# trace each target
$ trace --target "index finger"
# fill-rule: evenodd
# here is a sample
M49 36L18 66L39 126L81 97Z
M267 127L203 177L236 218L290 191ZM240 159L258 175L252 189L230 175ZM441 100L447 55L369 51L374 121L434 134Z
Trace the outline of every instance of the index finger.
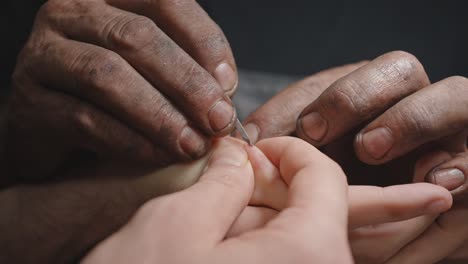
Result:
M273 163L278 167L283 178L289 186L289 193L288 202L285 210L266 227L272 228L280 226L286 228L292 234L296 234L298 240L308 239L317 235L317 225L334 234L346 238L348 202L346 177L340 167L333 161L306 142L299 139L287 137L262 140L257 145Z

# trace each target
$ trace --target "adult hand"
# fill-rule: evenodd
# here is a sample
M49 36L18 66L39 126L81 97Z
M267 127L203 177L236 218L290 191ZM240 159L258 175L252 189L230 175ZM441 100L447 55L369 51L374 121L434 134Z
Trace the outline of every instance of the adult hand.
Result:
M262 150L266 152L273 164L278 167L290 191L286 208L263 227L231 238L225 239L227 233L234 222L246 208L254 190L254 174L245 151L228 151L220 153L214 153L206 171L198 183L184 191L149 201L124 228L102 243L85 259L83 263L131 263L135 262L192 263L352 263L347 240L346 228L347 220L347 184L343 173L337 165L324 155L298 139L281 138L271 140Z
M70 154L77 150L86 150L109 156L116 156L159 164L180 160L187 160L201 157L209 149L210 137L225 135L231 132L236 115L229 97L234 91L237 83L236 66L228 43L223 33L194 0L168 1L118 0L51 0L46 3L38 13L32 33L18 60L13 80L13 91L10 104L8 135L8 149L12 168L10 172L29 178L38 178L56 170Z
M424 148L430 145L438 144L455 151L464 151L466 138L465 131L467 124L465 94L468 81L463 77L451 77L431 85L422 65L414 56L404 52L390 52L370 62L341 67L319 73L284 90L255 112L245 122L254 139L292 134L296 134L316 146L322 147L323 151L332 157L342 166L352 182L381 183L409 182L412 178L412 169L421 152L428 153ZM369 164L382 166L367 166L362 163ZM400 176L399 180L393 179Z

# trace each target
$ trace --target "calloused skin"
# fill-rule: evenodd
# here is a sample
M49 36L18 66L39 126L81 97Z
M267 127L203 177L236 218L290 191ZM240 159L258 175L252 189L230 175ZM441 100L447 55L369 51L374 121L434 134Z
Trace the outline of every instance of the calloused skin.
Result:
M118 157L161 166L200 158L206 154L212 137L228 135L232 130L236 114L230 98L237 86L237 70L230 46L221 29L195 1L99 0L48 0L39 10L28 41L19 56L12 82L12 95L9 101L7 136L7 147L9 175L13 182L21 180L43 180L55 175L74 152L83 150L95 152L105 157Z
M227 188L224 192L232 191L239 196L238 185L239 178L254 177L254 184L248 205L244 201L244 206L237 213L224 228L224 239L218 241L220 249L226 243L250 241L253 236L274 231L270 226L277 221L283 221L287 223L284 228L291 228L295 223L284 220L283 214L292 210L290 198L298 196L295 192L299 187L291 182L291 170L296 169L291 163L307 164L313 168L305 177L315 178L335 177L327 174L327 166L320 166L316 164L336 164L303 141L292 138L278 138L262 141L255 147L248 147L231 139L225 139L217 145L211 160L215 160L224 155L230 160L246 151L243 155L249 157L252 171L246 170L244 165L233 168L229 165L219 166L212 173L209 167L201 177L202 181L206 178L221 184L220 189ZM350 186L348 191L349 219L348 227L351 235L350 240L354 256L358 262L375 263L399 256L399 250L408 244L431 224L438 214L448 209L451 204L451 197L448 191L438 186L423 183L384 188L368 186ZM96 248L85 263L104 263L108 262L125 263L129 261L142 261L172 263L175 259L189 263L201 263L196 254L189 250L188 254L195 257L189 260L179 259L178 253L182 246L174 247L160 244L166 242L183 245L193 240L203 244L203 231L185 232L194 228L188 219L195 218L194 222L204 222L208 226L216 226L217 212L225 210L225 198L219 197L206 198L204 191L190 192L191 188L195 188L196 185L183 192L149 201L127 225ZM289 254L297 256L297 249L283 249L280 255L263 256L262 245L258 244L254 254L242 246L229 248L236 252L223 253L222 261L239 261L231 257L235 255L242 255L243 262L259 258L269 263L290 258ZM319 183L317 187L301 182L301 188L314 193L322 206L328 206L327 197L334 196L337 191ZM326 237L329 230L314 222L320 206L315 205L316 211L313 217L304 220L310 225L316 228L316 234L306 239L304 233L293 232L297 239L308 245L315 243L311 237ZM298 258L304 263L321 259L330 253L324 252L319 254L311 249L311 255ZM205 212L192 202L207 200L221 200L209 203L211 207ZM167 211L183 221L184 227L167 225L168 222L180 222L170 217L166 219ZM300 204L307 204L306 194L301 194ZM362 232L370 225L381 225L367 232ZM338 246L334 246L332 251L346 252ZM346 263L342 261L334 261L318 263ZM282 237L275 240L282 246ZM153 234L162 234L156 239ZM210 174L219 174L211 178ZM342 173L339 168L335 173ZM119 255L114 252L125 252ZM300 214L304 219L308 216ZM334 218L330 214L327 219ZM191 232L197 236L191 237Z

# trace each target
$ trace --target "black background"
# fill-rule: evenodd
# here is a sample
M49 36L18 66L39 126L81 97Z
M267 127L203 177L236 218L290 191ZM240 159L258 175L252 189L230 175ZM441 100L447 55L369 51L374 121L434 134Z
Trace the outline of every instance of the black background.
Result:
M201 0L200 2L225 32L231 44L239 67L252 70L297 75L306 75L330 67L366 59L371 59L390 50L404 50L413 53L422 61L432 80L436 81L451 75L468 75L468 1L407 1L400 0L386 1L364 0L356 1L334 0L321 1L305 0L274 1L234 0ZM0 86L6 88L14 66L16 57L28 35L37 9L44 1L34 0L9 0L1 2L0 33L2 37L0 51Z

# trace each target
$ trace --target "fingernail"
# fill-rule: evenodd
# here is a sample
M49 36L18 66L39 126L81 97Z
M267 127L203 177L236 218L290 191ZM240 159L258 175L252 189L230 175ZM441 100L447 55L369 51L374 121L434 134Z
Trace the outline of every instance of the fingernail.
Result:
M187 126L182 130L182 131L179 138L179 144L181 148L190 158L195 159L202 157L206 152L207 148L207 144L205 140L196 132L191 128Z
M377 160L383 158L388 152L392 147L394 143L394 139L392 134L390 130L386 128L380 127L367 132L361 135L361 139L357 139L361 141L365 151L372 157Z
M244 128L246 131L252 143L253 144L257 143L259 135L260 130L258 126L256 124L252 123L248 123L248 124L244 126Z
M447 201L443 200L436 200L432 202L426 207L426 213L431 214L436 214L441 213L449 209L450 208L450 204Z
M438 169L431 171L426 180L432 183L443 187L450 191L454 190L461 186L465 183L465 176L463 172L461 170L452 168L450 169Z
M234 111L233 106L224 100L221 100L216 103L215 104L209 112L208 116L210 121L210 125L213 131L216 133L221 131L227 127L233 122L234 116Z
M327 132L328 128L328 126L327 122L320 114L316 112L312 112L302 117L300 121L302 129L302 132L310 139L318 142L322 140L325 136Z
M223 144L218 145L212 154L208 167L215 166L229 166L242 167L246 164L248 160L247 153L243 147L243 145L234 143L229 143Z
M232 91L236 88L238 80L236 75L234 71L231 66L227 63L221 63L215 70L213 75L218 82L220 84L224 91L228 93Z

